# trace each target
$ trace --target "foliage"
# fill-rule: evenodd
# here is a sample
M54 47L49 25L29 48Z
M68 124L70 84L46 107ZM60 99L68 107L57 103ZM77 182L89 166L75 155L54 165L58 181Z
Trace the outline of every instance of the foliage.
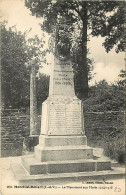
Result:
M115 44L117 45L116 52L124 51L124 21L125 17L124 16L124 12L125 2L113 1L108 1L104 2L104 1L99 2L95 1L88 1L78 0L80 1L72 0L58 0L54 1L48 0L43 1L39 0L25 0L25 5L29 8L33 15L36 15L36 17L43 17L44 21L41 27L48 32L53 32L54 28L55 28L56 24L59 24L59 18L65 17L68 22L69 19L69 23L71 27L72 36L69 36L70 41L72 42L71 47L71 54L74 61L76 65L75 67L75 75L76 83L80 83L79 92L77 86L77 93L81 94L81 98L87 97L88 93L88 78L91 76L88 76L91 70L90 67L92 68L92 63L88 63L89 61L87 57L87 42L89 38L87 34L87 29L91 30L90 31L92 36L100 36L105 37L105 41L103 44L107 52L111 50Z
M115 111L124 110L125 103L124 100L124 86L120 86L120 84L118 83L109 85L105 80L103 80L101 81L95 85L90 87L89 96L89 98L88 99L84 101L84 110L87 111L99 112L110 111Z
M45 74L40 74L38 78L37 76L36 82L37 90L37 101L38 113L42 114L41 113L42 102L43 102L47 99L49 91L49 76L43 75Z
M0 24L1 30L1 61L2 67L1 65L2 87L2 103L4 108L8 108L10 105L12 108L16 108L29 107L30 95L30 76L29 61L35 58L37 66L40 64L40 58L39 53L43 53L38 51L40 51L39 47L40 43L42 49L43 45L41 41L40 41L36 35L33 39L26 40L27 33L22 33L17 31L15 26L13 27L9 27L9 29L8 30L6 26L7 22L4 22ZM25 66L28 65L28 67Z
M26 49L25 34L21 34L21 32L14 32L15 28L15 27L7 29L5 23L1 23L1 62L2 66L1 68L2 74L1 72L2 80L2 101L4 105L5 108L8 108L10 106L14 107L12 108L28 105L29 99L29 72L26 67L25 63L27 60L27 55L25 51Z
M119 133L114 133L114 134L113 138L112 136L106 136L108 137L103 139L102 135L99 140L95 140L95 141L93 140L90 144L90 146L95 147L99 147L103 148L103 154L106 156L110 157L110 158L115 160L120 163L125 163L126 159L125 150L125 133L123 131Z
M97 2L91 3L93 6L93 10L91 5L89 8L90 10L90 14L89 19L91 34L94 36L99 36L105 37L105 40L103 44L103 45L108 53L115 45L115 50L117 53L120 52L125 51L125 32L124 28L125 20L125 1L102 1L101 3ZM98 8L94 5L97 4L98 6Z
M44 21L43 25L42 25L47 32L51 32L52 31L52 27L57 23L57 16L60 15L64 15L68 16L68 14L71 21L71 24L79 22L78 26L81 30L82 26L81 20L86 22L86 21L84 17L85 15L84 11L88 11L87 15L88 23L88 29L90 29L93 36L97 36L102 35L100 36L106 37L104 44L105 47L107 51L111 50L116 43L117 45L116 51L124 51L125 41L124 43L124 38L125 8L125 1L100 1L102 2L94 1L89 1L85 2L81 0L78 1L74 0L67 0L55 1L47 0L43 1L39 0L26 0L25 3L28 8L29 8L33 15L35 15L38 17L43 17ZM84 9L86 6L86 10Z
M48 51L48 49L43 49L45 42L44 38L45 38L43 33L43 36L40 40L39 38L36 34L33 38L28 38L26 43L27 43L26 47L27 47L25 52L27 53L27 59L26 64L25 62L27 68L31 68L31 66L35 66L36 68L36 73L38 73L39 68L43 66L41 64L46 62L45 57L45 55Z
M123 68L120 72L119 77L122 78L118 81L118 85L122 88L124 88L126 83L126 70L123 70Z
M111 138L105 142L103 140L102 144L104 145L104 154L112 159L114 159L118 161L120 163L124 163L126 159L125 150L125 140L124 135L122 138L122 136L120 137Z

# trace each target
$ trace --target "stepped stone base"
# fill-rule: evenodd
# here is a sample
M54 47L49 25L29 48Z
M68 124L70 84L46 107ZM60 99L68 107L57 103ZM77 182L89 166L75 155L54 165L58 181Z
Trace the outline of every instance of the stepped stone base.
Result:
M39 146L38 144L35 148L35 158L42 162L51 161L58 161L71 160L88 159L92 159L93 157L93 149L87 146L87 140L86 136L49 136L41 135L39 138Z
M109 161L98 161L90 159L91 160L85 160L83 159L79 160L75 160L69 161L71 160L61 161L56 161L40 162L34 158L34 155L30 156L26 156L22 157L22 163L23 167L27 170L30 175L43 174L60 173L64 173L81 172L98 171L106 170L110 170L111 168L111 162Z
M12 172L13 170L14 175L18 181L21 185L43 185L55 185L67 183L72 182L76 182L90 180L88 181L97 180L103 181L105 180L116 179L120 179L125 178L125 169L115 168L115 167L110 170L102 171L97 171L81 172L63 173L48 174L44 174L30 175L22 165L18 163L12 163L11 166Z
M35 147L35 151L33 155L26 156L22 156L21 159L21 163L20 165L14 164L11 165L14 173L17 178L20 182L27 181L25 182L40 181L44 182L46 181L50 181L56 179L66 180L69 179L73 181L79 179L88 178L88 172L90 177L94 177L98 175L102 176L102 174L103 170L105 175L109 176L109 174L113 174L113 172L111 168L111 161L99 159L95 157L95 160L93 157L93 148L87 146L87 140L85 135L81 136L67 136L54 136L40 135L39 139L39 143L40 144Z

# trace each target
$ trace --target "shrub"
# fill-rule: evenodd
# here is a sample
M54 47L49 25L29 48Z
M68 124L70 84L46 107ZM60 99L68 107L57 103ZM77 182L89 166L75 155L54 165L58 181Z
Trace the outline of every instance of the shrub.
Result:
M124 163L126 159L125 150L125 142L124 137L122 138L115 137L117 138L111 138L106 142L104 144L104 153L105 155L110 157L111 158L116 160L120 163Z
M89 97L85 100L83 105L84 109L84 111L91 112L97 112L114 111L118 111L123 110L125 109L124 94L125 89L124 86L121 81L118 83L109 84L104 80L103 80L98 83L97 83L89 88Z

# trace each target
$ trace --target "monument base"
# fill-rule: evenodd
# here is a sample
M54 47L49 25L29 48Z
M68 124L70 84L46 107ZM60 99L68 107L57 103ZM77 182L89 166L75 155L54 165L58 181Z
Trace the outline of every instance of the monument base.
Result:
M93 160L93 148L87 146L87 141L86 136L49 136L41 135L39 138L39 145L36 146L35 149L34 155L30 156L22 157L22 164L24 168L28 171L30 175L42 174L57 173L82 172L92 171L101 170L110 170L111 168L111 162L109 161L100 161Z
M69 96L70 97L58 96L51 96L43 103L42 108L42 123L41 134L39 137L39 144L34 147L34 154L29 156L21 156L21 164L12 163L11 167L17 179L22 183L33 183L41 181L44 182L51 182L51 185L54 180L68 180L75 181L90 178L94 179L99 176L104 178L115 175L117 176L125 174L121 172L114 172L111 168L111 161L102 159L97 157L93 155L93 148L87 146L87 138L84 134L83 121L83 112L82 102L78 98Z
M18 180L20 186L21 185L29 185L38 186L55 185L57 186L63 184L68 184L74 182L82 182L80 183L87 181L94 181L100 180L98 181L103 182L107 180L117 179L121 179L124 178L125 180L125 168L120 169L120 167L112 167L112 170L98 171L77 172L60 173L42 174L30 175L29 172L20 164L15 162L11 164L11 168L13 172L16 179Z
M111 170L111 162L109 161L99 161L91 159L72 160L70 160L55 161L41 162L34 158L34 155L30 155L32 156L26 157L28 156L22 157L22 163L23 167L27 170L30 175L50 174L61 173L68 173L85 172L96 171Z
M41 135L39 138L39 145L35 146L35 151L33 155L26 155L21 157L21 164L15 163L15 162L11 164L11 167L17 180L18 180L20 184L32 184L37 185L42 184L57 184L61 182L74 182L86 180L99 179L99 180L125 177L125 172L121 171L120 169L114 168L114 171L111 167L111 161L102 159L93 155L93 148L86 145L87 141L85 136L47 136Z
M87 177L86 173L88 173L94 177L98 175L102 176L103 171L108 176L113 173L111 167L111 161L97 158L93 156L93 148L87 146L87 138L84 134L83 124L82 105L82 101L74 97L52 96L47 99L43 104L42 124L43 124L39 138L39 144L34 147L34 154L27 156L21 156L21 165L13 164L11 165L14 173L17 178L20 182L45 181L49 179L52 183L55 178L62 180L63 178L68 179L72 179L72 181L83 178Z
M111 162L109 161L102 161L94 160L93 157L93 148L87 146L87 140L85 135L81 136L52 136L40 135L39 140L39 145L36 146L34 154L29 156L24 156L21 158L21 162L22 166L30 176L43 174L46 175L50 174L67 173L88 172L92 171L96 171L111 170Z

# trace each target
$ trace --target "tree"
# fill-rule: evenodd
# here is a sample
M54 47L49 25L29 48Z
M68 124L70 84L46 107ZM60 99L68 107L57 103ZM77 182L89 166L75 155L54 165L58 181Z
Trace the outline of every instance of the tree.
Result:
M122 70L124 69L121 70L119 75L120 79L118 82L118 85L123 88L125 87L126 81L126 70Z
M1 65L2 63L1 70L2 92L2 103L4 104L4 108L8 108L10 105L12 108L16 108L29 107L30 95L30 68L29 63L31 59L35 58L36 62L37 69L36 70L36 74L37 74L39 67L41 63L41 58L46 53L41 51L43 47L43 43L36 35L34 38L26 40L27 32L23 33L17 31L15 26L13 27L9 27L9 29L8 30L6 26L7 22L4 22L0 24L1 30Z
M102 20L102 12L100 22L96 20L97 18L94 18L92 26L92 34L93 36L97 36L102 35L100 36L105 37L105 40L103 44L106 50L106 52L109 52L115 45L115 51L118 52L116 53L125 51L125 14L125 10L126 2L124 1L107 1L103 3L101 3L100 13L103 8L104 12L104 20ZM95 25L97 25L97 28L95 28ZM101 26L99 25L102 24ZM92 16L93 18L93 15Z
M87 60L87 43L88 39L87 32L88 28L91 32L91 36L98 36L100 35L107 38L105 40L104 46L107 52L117 43L117 51L124 51L124 12L124 2L112 1L100 2L92 1L88 1L78 0L80 1L72 0L58 0L54 1L48 0L43 1L41 0L26 0L25 3L32 13L38 17L44 17L44 22L41 27L47 31L47 32L51 33L54 25L56 25L58 17L64 15L71 20L71 24L74 30L78 30L77 43L78 43L76 53L73 57L76 64L75 68L76 76L79 80L75 83L80 83L80 90L82 98L88 97L88 78L89 68Z
M89 93L89 97L88 99L84 101L84 109L85 111L94 112L114 111L123 111L124 109L125 104L124 101L124 85L120 84L120 82L114 83L110 85L104 80L101 81L97 83L93 86L90 87Z
M40 40L37 35L34 38L28 39L29 46L27 50L28 56L30 56L30 58L27 64L26 64L30 70L30 136L34 135L38 135L37 122L37 102L36 85L36 74L38 70L41 65L41 62L45 60L42 57L46 54L45 53L43 50L43 45L44 41ZM42 61L41 59L42 58Z
M12 108L17 108L24 107L29 105L29 70L26 68L25 63L27 61L26 46L25 34L21 34L21 32L14 31L15 27L10 28L7 30L5 21L4 23L1 23L1 65L2 63L1 70L2 91L2 101L4 105L4 108L8 108L10 106L14 107Z

